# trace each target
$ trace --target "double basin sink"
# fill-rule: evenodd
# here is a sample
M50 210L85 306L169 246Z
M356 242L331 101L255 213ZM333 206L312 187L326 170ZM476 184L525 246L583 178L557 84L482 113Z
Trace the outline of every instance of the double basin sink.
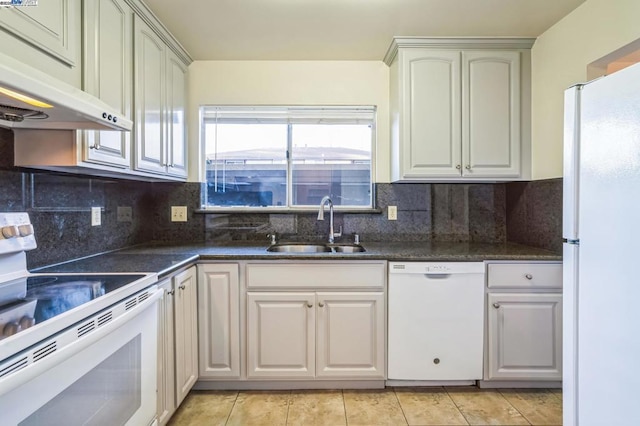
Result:
M290 253L358 253L365 252L365 248L358 244L343 244L321 243L278 243L272 245L267 248L267 251L271 252Z

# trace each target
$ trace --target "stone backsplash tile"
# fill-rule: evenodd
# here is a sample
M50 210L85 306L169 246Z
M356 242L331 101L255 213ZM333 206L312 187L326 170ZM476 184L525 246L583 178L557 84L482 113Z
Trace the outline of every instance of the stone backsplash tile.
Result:
M515 182L506 184L506 193L507 239L510 241L551 250L558 253L562 253L562 178L526 182Z

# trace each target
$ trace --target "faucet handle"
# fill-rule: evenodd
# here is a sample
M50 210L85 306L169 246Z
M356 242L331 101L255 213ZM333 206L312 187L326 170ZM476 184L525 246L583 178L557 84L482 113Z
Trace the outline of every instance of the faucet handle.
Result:
M277 234L278 233L275 232L267 234L267 238L271 238L271 244L277 244Z
M342 237L342 234L343 230L342 226L343 225L339 226L339 230L338 232L334 232L333 236L336 237Z
M359 234L355 233L354 234L354 244L360 244L360 239Z

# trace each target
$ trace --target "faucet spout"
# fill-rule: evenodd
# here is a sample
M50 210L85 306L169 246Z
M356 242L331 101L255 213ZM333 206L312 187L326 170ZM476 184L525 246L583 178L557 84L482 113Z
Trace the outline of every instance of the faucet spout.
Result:
M338 233L334 233L334 222L333 207L333 203L330 196L326 196L321 199L317 220L324 220L324 207L327 203L329 206L329 232L328 243L334 243L334 237L342 237L342 227Z

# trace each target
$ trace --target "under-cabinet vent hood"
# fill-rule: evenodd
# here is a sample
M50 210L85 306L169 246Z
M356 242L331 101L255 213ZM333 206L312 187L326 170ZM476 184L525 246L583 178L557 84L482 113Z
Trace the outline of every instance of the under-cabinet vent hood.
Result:
M36 129L85 129L131 131L133 122L119 113L99 99L66 83L60 81L7 55L0 53L0 126L15 129L25 128Z

